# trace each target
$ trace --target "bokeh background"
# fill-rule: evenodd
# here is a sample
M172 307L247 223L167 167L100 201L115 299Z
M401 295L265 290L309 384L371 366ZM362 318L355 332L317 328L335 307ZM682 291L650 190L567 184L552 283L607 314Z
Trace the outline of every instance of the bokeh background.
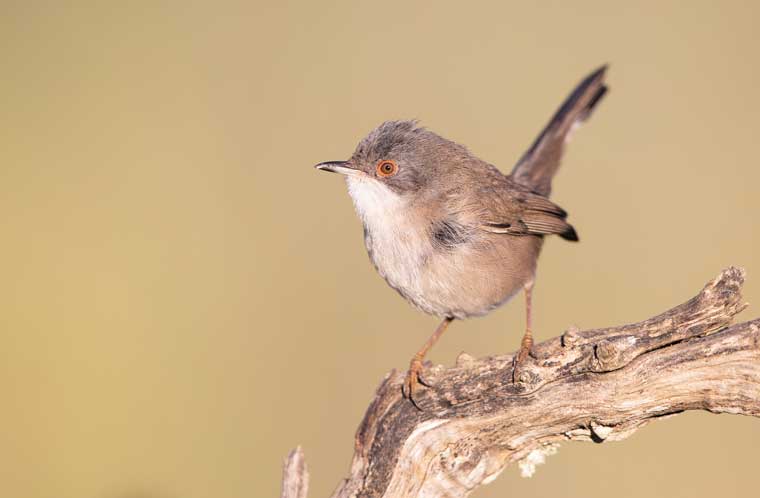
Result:
M569 210L583 242L548 241L542 258L536 292L536 334L540 340L561 333L570 323L586 328L641 320L687 299L729 264L748 269L746 318L757 317L760 298L759 211L760 68L757 2L341 2L102 2L84 3L3 2L1 8L0 240L0 495L11 498L233 498L278 496L281 460L297 443L304 446L312 477L311 497L327 496L349 469L354 431L378 382L390 368L402 368L437 323L411 308L374 273L363 248L361 229L341 179L311 169L317 161L347 158L360 138L384 119L414 118L508 171L575 83L596 66L609 61L611 91L590 122L577 133L555 184L554 199ZM566 445L528 480L512 468L473 496L658 497L755 496L760 420L698 413L654 423L623 443ZM522 305L513 302L488 317L455 324L429 357L450 365L461 350L480 356L515 350L523 327Z

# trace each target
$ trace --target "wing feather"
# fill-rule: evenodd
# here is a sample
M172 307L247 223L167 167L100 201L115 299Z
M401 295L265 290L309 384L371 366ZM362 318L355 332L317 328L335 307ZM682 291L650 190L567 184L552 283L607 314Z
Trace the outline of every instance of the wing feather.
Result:
M556 234L567 240L578 241L576 230L566 221L567 212L549 200L518 185L505 178L505 188L497 189L492 186L478 196L481 209L481 229L493 233L516 235L547 235Z

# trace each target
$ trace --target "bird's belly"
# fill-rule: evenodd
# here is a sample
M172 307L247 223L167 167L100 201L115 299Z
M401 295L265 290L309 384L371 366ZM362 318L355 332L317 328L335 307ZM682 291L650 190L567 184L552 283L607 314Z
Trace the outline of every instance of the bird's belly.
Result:
M384 240L368 236L365 240L370 257L378 271L388 284L419 309L433 315L460 318L482 315L505 303L533 278L536 258L541 247L541 238L531 236L517 237L500 235L493 240L474 241L451 248L436 247L425 234L417 235L410 231L393 240Z

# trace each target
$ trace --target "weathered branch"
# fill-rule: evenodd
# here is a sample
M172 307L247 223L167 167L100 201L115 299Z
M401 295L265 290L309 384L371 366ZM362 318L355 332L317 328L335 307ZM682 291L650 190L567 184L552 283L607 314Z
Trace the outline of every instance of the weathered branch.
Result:
M305 461L303 452L300 446L290 452L284 463L281 498L306 498L308 489L308 484L309 476Z
M428 367L426 380L433 386L418 394L422 412L401 396L402 373L390 372L379 387L356 434L355 451L349 477L343 480L332 497L411 497L466 496L477 487L494 479L508 465L519 460L525 474L561 441L574 440L594 441L621 440L651 420L689 410L760 416L760 319L732 326L732 318L746 306L741 297L744 271L733 267L726 270L691 300L658 316L639 323L610 328L581 331L574 329L535 346L534 357L523 366L517 383L512 382L512 355L477 359L462 353L453 368Z

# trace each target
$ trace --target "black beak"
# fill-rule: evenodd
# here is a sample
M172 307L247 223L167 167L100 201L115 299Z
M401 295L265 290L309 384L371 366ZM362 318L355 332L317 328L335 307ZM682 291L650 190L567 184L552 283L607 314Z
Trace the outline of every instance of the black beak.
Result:
M349 161L329 161L327 162L323 162L316 165L315 164L315 168L319 170L332 172L341 174L346 175L352 175L358 173L361 171L353 167Z

